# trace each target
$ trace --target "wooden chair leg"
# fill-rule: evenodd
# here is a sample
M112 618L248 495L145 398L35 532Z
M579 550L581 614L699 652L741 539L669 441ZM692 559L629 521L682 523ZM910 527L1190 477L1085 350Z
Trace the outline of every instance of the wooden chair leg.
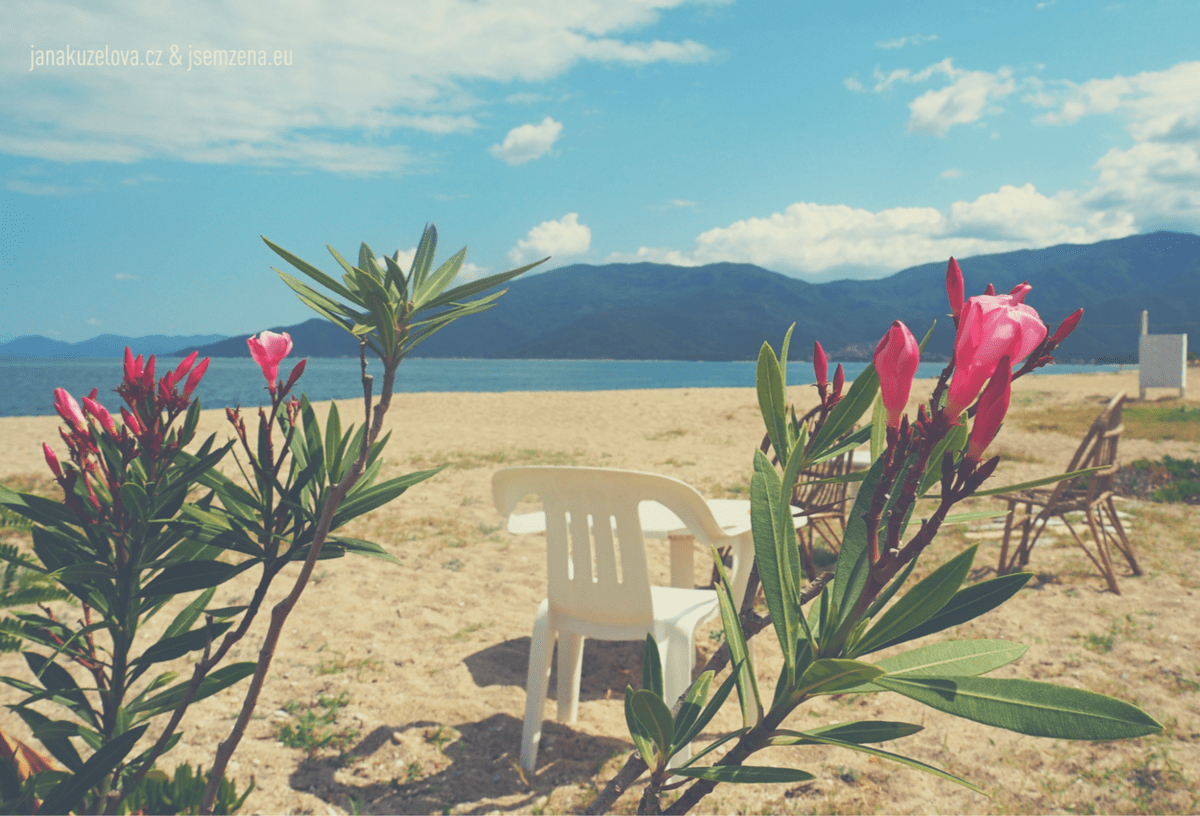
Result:
M1032 548L1044 530L1050 516L1039 519L1033 515L1033 503L1026 503L1026 516L1022 524L1022 539L1015 557L1017 570L1023 570L1028 564Z
M1096 551L1102 565L1101 570L1110 591L1117 595L1121 595L1117 581L1113 565L1108 541L1109 537L1103 522L1095 505L1089 505L1085 510L1086 517Z
M1139 577L1143 574L1138 564L1133 546L1127 536L1119 517L1112 496L1106 500L1104 509L1116 531L1119 541L1116 545L1126 559L1134 575Z

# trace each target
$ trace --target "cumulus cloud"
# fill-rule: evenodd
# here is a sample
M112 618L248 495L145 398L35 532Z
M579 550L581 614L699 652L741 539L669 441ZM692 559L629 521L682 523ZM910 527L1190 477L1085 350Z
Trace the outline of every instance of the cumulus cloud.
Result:
M510 130L501 144L492 145L488 150L491 155L513 166L530 161L548 153L562 131L562 123L547 117L539 124L524 124Z
M936 41L940 38L936 35L926 35L918 34L875 43L875 47L881 49L896 49L905 47L909 45L918 46L928 42Z
M578 214L572 212L557 221L546 221L532 228L525 239L521 239L513 249L508 252L508 259L517 266L549 255L558 258L586 253L590 249L591 239L591 229L578 221Z
M945 170L940 174L940 178L959 178L962 174L960 170L956 168L949 168Z
M643 246L635 252L610 254L609 262L652 261L692 266L723 261L752 263L781 272L802 275L842 269L874 275L887 274L912 265L957 255L965 256L1064 243L1085 243L1128 235L1137 231L1131 217L1096 212L1071 191L1047 197L1028 184L1018 187L1008 185L970 201L956 202L945 210L929 207L899 207L874 212L847 206L798 202L771 216L746 219L699 234L691 251Z
M957 72L951 85L941 89L927 91L910 103L909 130L943 136L953 125L973 123L981 119L985 112L994 113L999 111L995 103L1011 94L1017 87L1008 69L1002 68L999 72L971 71Z
M512 83L538 83L558 77L580 62L632 67L655 63L689 64L712 59L713 51L695 40L639 40L638 32L655 23L662 11L703 0L627 0L547 4L539 0L481 3L474 0L407 0L402 26L390 0L363 0L348 17L340 7L309 4L295 7L285 20L263 5L237 4L215 11L205 3L179 6L168 19L148 0L118 0L87 9L67 0L14 0L6 5L0 45L9 54L83 47L109 43L137 49L140 62L149 49L163 49L159 67L39 67L0 74L0 117L12 124L0 142L0 153L62 161L134 162L151 159L318 168L333 172L366 174L401 171L423 160L401 141L408 130L443 136L478 128L473 114L483 103L468 90ZM264 67L230 66L187 69L188 48L240 51L274 61L276 50L291 63ZM184 64L170 66L170 44L186 34L178 50Z

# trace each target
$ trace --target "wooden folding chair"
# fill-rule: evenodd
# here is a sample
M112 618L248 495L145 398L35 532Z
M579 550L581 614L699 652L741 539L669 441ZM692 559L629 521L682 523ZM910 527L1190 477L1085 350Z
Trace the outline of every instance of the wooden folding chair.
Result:
M1120 594L1111 556L1113 547L1124 556L1134 575L1142 575L1135 553L1118 516L1113 499L1114 477L1118 469L1117 458L1118 443L1122 429L1122 405L1126 395L1122 392L1115 396L1096 419L1066 468L1066 472L1096 467L1103 468L1093 473L1059 482L1051 488L1037 488L995 497L1009 502L997 571L1002 574L1023 570L1028 563L1031 550L1052 517L1060 518L1076 542L1096 567L1112 592ZM1065 516L1074 512L1084 513L1091 536L1090 546ZM1010 537L1017 526L1021 529L1021 542L1010 552ZM1024 513L1017 514L1018 505L1024 505Z
M797 528L802 568L810 578L819 574L816 567L814 552L815 537L819 535L828 549L836 555L839 551L846 527L847 482L815 484L816 481L847 474L851 468L852 452L847 452L801 472L790 503L801 510L798 514L807 520L807 524Z

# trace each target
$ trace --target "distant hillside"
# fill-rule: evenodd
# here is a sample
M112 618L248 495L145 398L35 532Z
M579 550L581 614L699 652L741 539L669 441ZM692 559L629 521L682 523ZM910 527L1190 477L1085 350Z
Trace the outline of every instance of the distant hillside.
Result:
M627 359L752 360L765 339L777 347L789 324L797 323L791 347L793 358L809 358L814 338L821 341L831 359L867 359L892 320L901 318L919 338L936 318L938 325L924 358L945 360L952 353L953 333L944 286L945 260L913 267L880 280L848 280L813 284L747 264L722 263L693 268L648 263L568 266L512 281L495 308L457 323L418 347L414 356L507 359ZM1141 310L1149 310L1152 333L1200 333L1200 235L1161 232L1084 245L1069 245L960 259L969 295L981 293L990 281L1002 294L1026 279L1034 288L1028 299L1051 328L1076 308L1085 307L1085 319L1057 355L1061 362L1136 362ZM127 343L161 354L197 349L209 356L245 356L245 334L235 338L119 338L107 336L72 345L42 338L22 338L0 345L0 356L117 356ZM292 334L295 356L323 357L357 356L357 344L346 332L316 317L302 324L272 328Z
M35 335L19 337L11 341L0 343L0 357L123 357L125 347L130 346L136 353L166 356L186 346L189 354L191 349L222 339L223 335L213 334L186 336L151 335L137 338L107 334L76 343L68 343Z

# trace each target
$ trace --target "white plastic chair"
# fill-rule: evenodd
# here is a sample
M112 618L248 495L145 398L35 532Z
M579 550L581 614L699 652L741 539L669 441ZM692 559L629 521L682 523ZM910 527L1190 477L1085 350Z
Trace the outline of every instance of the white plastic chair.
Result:
M714 590L692 588L689 574L687 587L656 587L649 582L640 505L660 504L676 516L688 532L706 544L732 547L734 598L739 605L745 590L754 550L749 530L731 536L721 528L702 496L693 487L670 477L633 471L574 467L519 467L498 471L493 477L493 497L498 511L507 517L524 495L538 494L545 511L549 596L540 603L532 632L520 766L528 773L534 772L554 645L559 640L557 720L572 723L577 717L584 639L642 640L651 632L659 646L664 682L664 697L669 707L689 687L695 660L694 633L699 624L717 614L720 608ZM687 748L676 757L678 763L691 755Z

